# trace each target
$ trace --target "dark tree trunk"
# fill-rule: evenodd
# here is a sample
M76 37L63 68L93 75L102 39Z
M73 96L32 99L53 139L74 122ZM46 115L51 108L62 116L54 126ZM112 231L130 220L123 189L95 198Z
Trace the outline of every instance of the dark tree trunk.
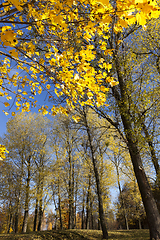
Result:
M127 105L126 91L126 87L121 74L120 65L118 61L117 56L115 56L115 61L118 79L119 81L119 87L120 95L115 86L112 88L114 96L117 102L121 116L127 141L128 143L128 148L130 153L131 159L133 165L134 171L138 184L142 199L146 213L149 227L150 231L150 239L155 240L159 240L160 238L160 217L156 203L154 198L149 184L143 167L141 158L139 150L137 144L136 134L134 134L134 131L132 127L133 120L130 115L129 109Z
M91 224L90 225L90 229L94 229L94 225L93 216L93 206L92 208L93 201L90 200L90 220Z
M34 222L33 231L36 231L37 227L37 223L38 213L38 196L36 199L35 213L34 218Z
M157 206L154 198L149 184L143 167L140 154L137 147L135 142L133 142L132 137L130 133L130 137L127 137L130 155L131 155L131 158L139 188L142 198L143 203L145 208L146 213L150 231L150 239L154 239L156 240L160 239L160 218Z
M98 170L97 161L94 155L94 151L92 143L92 139L90 129L88 125L85 109L83 112L84 117L84 121L87 132L88 138L91 154L91 155L93 166L96 181L97 193L98 197L99 211L100 220L102 229L103 237L104 239L108 239L108 234L106 224L106 220L104 211L103 207L102 194L100 183L99 173Z
M60 194L59 181L59 176L58 178L58 206L60 221L60 228L62 231L63 227L62 217L61 210L61 199Z
M101 226L100 219L98 216L98 230L101 230Z
M74 189L73 191L74 186L73 177L74 171L71 159L71 150L69 145L68 143L69 149L68 153L69 157L68 155L69 159L69 180L68 184L69 188L69 216L68 229L73 229L74 225L73 227L74 223L74 214L73 199L73 193Z
M153 142L150 135L149 134L148 130L144 122L142 122L142 127L145 134L145 138L148 144L150 150L151 156L152 161L156 172L157 177L158 177L159 171L159 167L158 158L157 158Z
M89 202L90 200L90 194L91 180L91 175L89 172L89 177L88 190L86 202L86 225L85 223L86 229L89 229L89 224L90 210Z
M28 214L28 209L26 209L24 215L23 225L22 228L22 232L26 232L27 230Z
M27 181L26 190L25 207L24 217L23 221L22 232L26 232L27 230L28 215L29 211L29 197L30 181L30 173L31 175L30 170L30 158L29 156L28 164L27 168L28 168L27 172L28 171Z
M74 186L75 188L74 184L75 186L74 171L74 162L73 160L72 167L72 182L71 187L72 185L71 190L72 190L71 199L71 207L72 209L71 214L72 212L71 217L71 228L74 229L75 227L74 218L75 220L75 214L74 199L74 191L75 193Z
M43 216L43 211L42 207L43 201L43 183L44 185L43 171L42 172L42 176L40 176L40 192L39 190L40 194L39 204L38 219L38 225L37 230L40 231L41 231L42 222Z
M70 157L69 155L69 166L70 164L69 171L69 180L68 184L69 188L69 218L68 225L68 229L69 229L73 228L71 227L71 223L72 209L72 192L71 185L72 187L71 180L72 182L71 178L72 168L71 164L72 166Z
M42 197L39 202L39 207L38 220L39 218L37 230L40 231L41 231L42 221L43 215L42 202Z
M16 206L15 219L15 224L14 222L15 226L15 233L18 233L18 229L19 219L20 203L21 195L20 197L21 193L21 189L18 194Z
M76 180L75 193L75 198L74 211L74 228L78 229L77 228L77 213L76 215L77 207L77 200L78 186L78 182L77 181L79 180Z
M18 208L15 214L15 233L18 233L18 227L19 217Z
M83 230L85 226L84 225L84 217L85 219L84 211L85 199L84 188L83 191L83 197L82 210L82 223L81 227Z
M9 221L7 233L10 233L11 228L12 224L12 221L13 217L11 212L9 215L8 221Z

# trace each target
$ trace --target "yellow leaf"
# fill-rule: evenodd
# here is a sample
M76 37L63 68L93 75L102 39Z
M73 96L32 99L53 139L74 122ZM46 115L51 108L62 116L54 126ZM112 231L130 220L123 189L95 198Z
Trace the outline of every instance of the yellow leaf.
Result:
M8 30L3 32L2 31L1 37L1 41L2 41L4 45L9 46L13 46L17 45L18 42L16 38L16 33L12 30Z
M135 23L136 21L136 20L135 16L127 16L125 19L128 23L130 25Z
M47 83L46 87L48 90L52 87L48 84Z
M143 3L147 3L148 0L135 0L135 4Z
M13 57L18 58L18 52L14 49L8 52L13 56Z
M72 117L75 122L78 123L78 121L81 119L77 116L74 116Z
M0 145L0 160L5 159L5 152L9 153L9 151L7 151L5 146L1 144Z
M3 26L2 29L2 33L6 31L7 30L11 30L11 26Z
M31 30L33 28L30 26L26 29Z
M11 96L7 96L6 98L7 100L11 100L13 98Z
M138 24L143 26L144 25L146 24L146 16L141 12L139 13L137 13L136 16L137 22Z
M10 1L19 11L23 11L23 9L20 5L20 2L17 0L10 0Z
M22 30L17 30L17 34L21 36L23 35L23 34Z
M4 111L3 111L6 116L10 114L9 113Z
M16 106L20 107L22 105L18 102L16 102Z
M23 95L27 95L29 94L25 91L23 91L22 93Z
M4 102L5 107L7 107L11 105L7 102Z
M23 17L21 16L19 16L19 19L22 23L23 21Z
M109 3L109 0L100 0L97 2L99 2L104 5L107 5L108 7Z

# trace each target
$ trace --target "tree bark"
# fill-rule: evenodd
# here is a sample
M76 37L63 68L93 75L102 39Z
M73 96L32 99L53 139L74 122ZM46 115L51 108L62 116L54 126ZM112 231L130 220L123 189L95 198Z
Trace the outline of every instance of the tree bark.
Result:
M141 221L142 220L138 219L139 229L142 229Z
M69 216L68 229L73 229L74 227L74 206L73 201L74 203L73 199L74 187L74 165L72 164L71 155L71 151L70 146L68 141L68 145L69 149L68 152L69 168L69 183L68 181L69 191Z
M40 195L39 204L38 219L38 225L37 230L40 231L41 231L42 222L43 214L43 206L42 208L43 202L43 187L44 183L43 168L43 163L41 167L42 167L40 174Z
M71 223L72 213L72 167L71 158L70 153L71 155L70 150L69 148L69 180L68 184L69 188L69 197L68 195L69 199L69 216L68 229L72 229Z
M11 205L10 203L9 209L8 222L8 228L7 233L10 233L10 228L11 230L13 216L11 210Z
M122 207L125 221L126 229L129 230L129 228L127 216L125 206L123 197L121 187L119 176L119 171L118 166L116 160L115 163L117 175L117 179L119 191L122 204Z
M27 180L26 191L25 206L24 218L23 221L22 232L26 232L27 230L28 215L29 211L29 197L30 181L30 174L31 174L30 170L31 172L30 167L30 157L29 157L27 169L27 175L28 173Z
M42 202L42 197L39 202L39 207L38 220L39 218L37 230L40 231L41 231L42 221L43 215Z
M38 197L36 197L36 204L35 209L34 222L33 231L36 231L37 227L37 223L38 213Z
M90 194L91 180L91 176L89 172L89 178L88 189L86 201L86 225L85 223L86 229L89 229L89 223L90 209L89 203L90 199Z
M119 88L120 94L115 87L112 88L113 94L117 102L119 109L126 137L128 143L128 147L135 174L138 184L144 206L146 212L150 233L150 239L153 240L159 240L160 238L160 217L156 203L154 198L149 184L143 167L141 158L137 143L138 140L135 137L134 131L132 127L132 123L134 123L130 115L129 109L127 105L126 91L126 87L121 73L120 66L116 55L115 58L115 63L117 72L117 76L119 81Z
M18 233L18 229L19 215L19 209L17 207L15 215L15 233Z
M158 178L159 172L159 166L158 159L156 155L156 152L154 146L153 141L150 135L149 134L148 130L144 122L140 123L142 124L143 132L144 130L146 140L148 144L150 150L152 162L154 166L156 172L157 178L157 180L156 178L158 185L160 191L160 183Z
M60 184L59 179L59 175L58 178L58 208L59 212L60 224L60 228L62 231L63 227L62 217L61 208L61 200L60 191L59 182Z
M85 201L85 197L84 188L83 189L83 196L82 209L82 222L81 229L84 229L85 226L83 225L85 225L84 222L85 215L84 210Z
M90 229L94 229L94 225L93 214L93 209L92 204L93 206L93 200L92 202L90 198Z
M103 239L108 239L108 234L106 224L106 220L104 211L103 207L102 194L100 183L100 179L98 170L97 161L94 155L94 151L92 143L92 139L90 129L88 125L86 113L84 109L83 108L84 120L84 121L88 137L89 145L90 147L91 155L93 166L94 171L95 175L97 191L98 199L99 209L99 213L100 219L102 230L103 235Z

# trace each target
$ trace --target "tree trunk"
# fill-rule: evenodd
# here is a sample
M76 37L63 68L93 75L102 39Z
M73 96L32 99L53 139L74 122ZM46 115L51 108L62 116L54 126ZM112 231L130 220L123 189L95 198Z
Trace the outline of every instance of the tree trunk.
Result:
M8 221L9 221L7 233L10 233L11 228L12 224L12 221L13 217L11 212L9 215Z
M85 199L84 188L83 191L83 197L82 210L82 222L81 229L84 229L84 217L85 219L84 211Z
M98 216L98 230L102 230L101 229L100 216L99 218Z
M23 221L22 232L26 232L27 230L28 215L29 211L29 196L30 180L30 158L29 156L28 164L27 168L28 168L27 172L28 171L27 181L26 190L25 207L24 217Z
M74 228L78 229L77 228L77 213L76 215L77 207L77 200L78 186L78 180L76 180L75 193L75 198L74 211Z
M93 209L92 204L93 206L93 201L90 200L90 221L91 225L90 223L90 229L94 229L94 224L93 221L94 223L93 218Z
M38 225L37 230L40 231L41 231L42 222L43 214L43 210L42 206L43 202L43 187L44 183L43 168L42 171L40 174L40 195L39 204L38 219ZM42 176L41 174L42 172Z
M139 229L142 229L141 221L140 218L138 219Z
M71 188L72 192L71 197L71 204L72 210L71 214L72 212L71 217L71 229L74 229L75 228L75 224L74 221L75 217L76 213L75 215L74 199L74 194L75 190L74 189L75 185L74 172L74 162L73 160L72 167L72 181Z
M122 204L122 207L125 221L126 229L129 230L128 220L127 217L125 205L122 192L121 187L119 176L119 172L118 165L116 160L115 158L115 163L117 175L117 179L119 191Z
M61 198L60 193L59 180L59 175L58 178L58 208L59 212L60 224L60 228L62 231L63 227L62 217L61 208Z
M35 209L34 222L33 231L36 231L37 229L37 225L38 211L38 197L36 197L36 204Z
M69 197L68 195L69 199L69 216L68 229L72 229L73 228L74 214L73 209L74 211L73 206L73 183L74 185L73 180L73 168L71 158L71 152L70 147L68 142L69 149L68 153L69 157L68 155L69 163L69 180L68 184L69 188Z
M86 225L85 223L86 229L89 229L89 223L90 209L89 204L90 198L90 194L91 180L91 176L89 172L89 177L88 190L86 202Z
M135 137L134 131L132 127L133 120L131 118L127 104L126 91L126 87L122 77L121 72L120 66L117 58L115 56L115 61L118 79L119 81L119 87L120 93L116 90L116 86L112 88L114 96L117 102L121 116L127 141L128 141L128 147L135 174L138 184L144 206L146 213L149 227L150 231L150 239L159 240L160 238L160 217L156 203L154 198L149 184L143 167L141 158L139 150L137 144L137 140Z
M19 217L19 213L17 208L15 215L15 233L18 233L18 227Z
M129 150L131 157L132 162L134 169L135 174L138 184L142 199L145 209L149 226L150 232L150 239L154 239L156 240L160 239L160 217L156 203L154 198L149 184L143 167L142 164L141 157L135 142L134 142L131 140L135 138L131 138L133 137L130 133L130 137L127 137L128 142Z
M42 221L43 215L42 202L42 197L39 202L39 207L38 220L39 218L37 230L40 231L41 231Z
M99 173L98 170L97 161L94 155L94 150L93 148L91 135L89 126L88 125L86 114L85 110L83 108L84 120L86 129L88 137L89 144L91 153L91 155L93 166L94 171L95 175L97 191L99 207L99 213L100 219L102 230L103 235L103 239L108 239L108 234L106 225L106 221L104 212L103 208L102 193L100 183Z
M27 230L27 226L28 218L28 209L26 209L24 214L24 218L23 222L22 231L24 234Z
M152 162L154 166L156 173L158 179L159 170L159 167L158 158L157 158L153 142L150 136L147 128L144 122L142 122L143 132L144 130L146 140L148 144L150 150Z

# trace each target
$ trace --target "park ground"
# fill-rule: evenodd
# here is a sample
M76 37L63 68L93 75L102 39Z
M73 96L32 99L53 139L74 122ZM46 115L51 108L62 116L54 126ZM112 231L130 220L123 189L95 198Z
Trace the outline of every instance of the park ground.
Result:
M48 231L34 232L19 234L0 234L0 240L50 240L102 240L102 232L99 230L61 230L57 231L55 230L52 230ZM145 229L141 230L133 229L135 230L119 230L109 231L109 240L149 240L149 231Z

